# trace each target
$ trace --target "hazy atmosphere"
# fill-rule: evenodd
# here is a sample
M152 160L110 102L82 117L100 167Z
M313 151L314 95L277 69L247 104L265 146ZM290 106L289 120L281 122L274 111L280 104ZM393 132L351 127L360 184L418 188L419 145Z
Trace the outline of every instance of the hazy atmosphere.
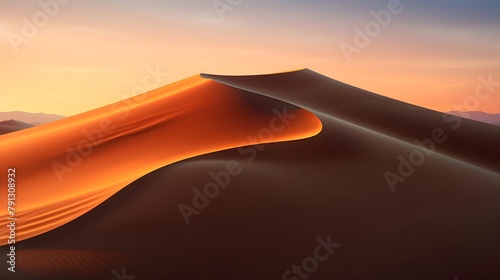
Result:
M500 80L500 37L496 35L500 27L500 3L493 1L303 1L292 0L262 1L196 1L192 0L164 1L86 1L52 0L34 1L0 1L0 27L2 62L0 69L0 111L15 111L42 112L69 116L96 108L158 86L167 84L202 72L218 74L246 74L269 73L309 68L335 79L393 98L440 111L457 110L481 83L479 76L491 81ZM491 113L500 113L500 95L495 94L478 104L468 105L473 109ZM392 9L388 16L382 10Z

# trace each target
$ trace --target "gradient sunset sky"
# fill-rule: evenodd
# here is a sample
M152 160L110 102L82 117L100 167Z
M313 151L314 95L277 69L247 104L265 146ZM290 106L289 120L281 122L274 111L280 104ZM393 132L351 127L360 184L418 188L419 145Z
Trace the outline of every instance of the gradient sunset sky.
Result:
M26 18L31 23L34 17L43 23L39 0L0 1L0 111L19 111L53 113L68 116L84 112L122 99L138 92L150 69L158 68L170 75L162 77L157 85L165 85L199 73L230 74L236 75L280 72L308 68L327 76L392 98L440 111L456 109L473 95L481 76L500 82L500 0L473 1L457 0L400 0L400 14L393 14L390 22L364 47L348 61L340 47L343 42L354 46L355 27L363 29L373 18L370 12L386 9L390 0L337 1L333 0L245 0L220 16L211 0L70 0L60 5L59 10L21 44L13 39L22 36ZM476 110L500 114L500 85L490 96L476 104ZM238 0L221 0L228 5ZM50 4L56 0L41 0Z

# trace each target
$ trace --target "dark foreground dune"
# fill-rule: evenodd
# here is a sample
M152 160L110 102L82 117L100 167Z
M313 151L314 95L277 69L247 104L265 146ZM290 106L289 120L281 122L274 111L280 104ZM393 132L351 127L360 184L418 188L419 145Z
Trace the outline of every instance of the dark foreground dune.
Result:
M137 180L82 216L62 226L18 244L18 273L15 278L2 267L0 275L9 279L110 279L123 272L138 279L427 279L500 279L500 162L500 128L438 113L373 94L335 81L308 70L283 74L247 77L201 76L227 86L271 98L309 110L322 120L322 131L317 135L306 139L229 149L184 160L159 169ZM202 191L210 182L224 186L211 198L200 198L193 189ZM230 176L228 166L237 162L238 172ZM192 207L192 215L182 215L179 208ZM255 138L269 126L262 126L261 130L247 136ZM415 143L423 143L433 151L420 149ZM268 106L261 113L270 117L272 108Z

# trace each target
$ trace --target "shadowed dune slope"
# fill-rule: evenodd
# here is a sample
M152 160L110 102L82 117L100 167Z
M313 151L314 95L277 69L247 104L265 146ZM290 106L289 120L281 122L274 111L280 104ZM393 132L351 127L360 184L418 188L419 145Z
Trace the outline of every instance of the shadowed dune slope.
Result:
M88 279L76 273L59 274L60 264L57 255L61 249L68 250L67 258L86 258L81 250L121 255L106 272L93 274L91 279L111 279L111 269L121 270L125 266L127 274L144 279L301 279L296 275L282 276L295 265L303 266L303 260L314 255L318 237L342 244L306 275L311 279L405 279L409 280L478 279L500 279L500 238L500 177L496 163L499 154L493 140L498 139L499 128L463 120L460 130L450 130L440 114L388 99L334 81L306 70L267 76L241 77L204 76L232 86L262 94L298 105L316 113L323 125L321 132L314 137L296 141L249 146L198 156L167 166L142 177L78 219L42 235L23 241L19 246L19 271L37 279ZM413 138L428 138L432 129L441 127L448 133L449 139L437 148L439 152L429 156L392 192L384 177L386 171L398 173L399 156L407 157L417 148L412 144ZM239 163L241 174L218 178L228 184L197 213L190 216L188 226L179 210L180 203L193 206L194 188L201 190L214 180L209 174L213 172L220 174L233 159ZM42 270L33 268L36 258L49 257Z
M321 130L321 121L310 112L276 100L253 94L196 76L185 80L112 105L12 134L0 136L1 169L6 171L8 167L16 168L17 180L17 217L20 221L17 227L17 242L48 231L70 221L88 211L124 187L147 173L174 162L199 155L258 142L249 137L272 125L279 125L284 113L294 114L294 122L273 134L273 138L266 138L267 142L293 140L313 136ZM0 212L0 228L6 228L7 207L1 207ZM7 231L0 231L0 244L7 244ZM0 188L0 196L7 198L7 186Z
M500 155L500 129L489 124L480 123L467 119L426 109L382 96L339 82L307 69L284 74L234 77L202 74L202 76L239 88L266 95L292 103L297 104L314 112L319 112L330 116L410 143L432 137L433 130L437 128L443 129L448 137L445 143L437 146L437 151L463 161L480 166L491 171L500 172L500 161L494 155ZM285 89L284 83L289 84Z

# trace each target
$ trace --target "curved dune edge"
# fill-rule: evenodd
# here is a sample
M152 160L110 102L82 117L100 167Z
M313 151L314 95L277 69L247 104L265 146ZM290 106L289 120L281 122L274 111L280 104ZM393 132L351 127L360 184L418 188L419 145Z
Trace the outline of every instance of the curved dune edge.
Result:
M201 77L213 80L222 84L272 98L298 106L316 114L318 117L327 116L356 127L400 141L418 148L415 142L430 138L435 129L441 129L447 136L446 142L436 148L434 152L455 161L495 174L500 174L500 166L496 158L490 154L500 153L500 149L497 143L500 139L500 129L494 126L446 114L393 99L340 82L306 68L294 71L267 75L232 76L201 73ZM313 92L320 101L304 94L304 92ZM482 135L482 142L477 140L477 135Z
M21 241L49 231L73 220L95 207L127 185L156 169L181 160L217 151L248 145L296 140L311 137L319 133L322 128L321 121L311 112L286 103L221 84L198 75L120 102L78 115L0 137L3 170L12 167L16 168L17 183L16 204L16 216L19 220L16 241ZM0 213L0 227L5 228L7 224L7 209L1 208ZM0 246L7 243L7 233L1 231ZM0 196L7 197L7 187L0 189Z

